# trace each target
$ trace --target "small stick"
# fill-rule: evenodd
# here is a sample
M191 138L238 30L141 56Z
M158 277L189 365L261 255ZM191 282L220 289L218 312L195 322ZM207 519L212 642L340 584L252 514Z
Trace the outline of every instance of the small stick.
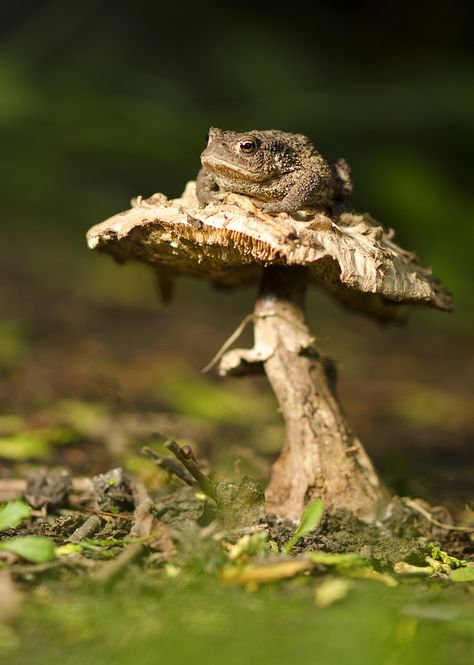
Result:
M132 484L132 491L135 503L134 518L134 522L129 533L129 537L134 538L141 538L149 536L152 530L155 519L151 512L153 506L153 502L149 496L145 487L141 482L134 480Z
M85 512L91 513L107 519L109 518L118 519L129 520L133 520L133 516L131 514L121 513L116 513L103 511L96 509L86 507L72 509L80 513ZM69 515L69 509L63 512Z
M151 534L156 523L156 519L150 512L153 504L143 484L135 480L132 485L132 490L135 502L134 523L128 535L133 538L145 538ZM143 543L133 543L125 546L121 552L115 559L104 564L97 572L94 576L95 580L103 584L111 583L121 572L125 568L134 560L139 557L143 550Z
M1 503L17 499L23 496L26 490L26 480L20 479L4 479L0 481L0 501ZM72 494L79 494L92 493L92 484L90 479L86 478L72 478Z
M73 569L79 567L86 570L94 570L96 567L96 562L86 558L77 556L73 556L71 557L61 557L44 563L24 564L16 564L12 570L12 575L14 576L35 575L47 572L52 569L64 567L71 568Z
M196 463L193 453L185 450L178 445L176 441L170 440L163 445L170 450L193 477L195 478L198 485L206 495L215 501L216 499L216 492L215 487L206 475L201 472Z
M93 576L94 580L102 584L111 584L121 572L141 554L143 548L142 544L135 543L125 546L119 555L114 559L104 564Z
M90 537L96 533L101 527L103 522L101 518L97 515L91 515L84 521L82 525L75 530L67 540L72 543L77 543L85 539Z
M151 458L155 464L169 473L176 476L182 480L182 481L191 486L196 484L196 482L191 474L186 471L181 464L174 459L169 457L163 457L150 448L145 446L141 449L141 453Z
M464 527L456 525L450 525L446 523L441 522L436 519L426 510L420 506L415 502L407 498L402 501L409 507L420 514L433 524L443 529L448 530L464 532L474 532L474 527Z

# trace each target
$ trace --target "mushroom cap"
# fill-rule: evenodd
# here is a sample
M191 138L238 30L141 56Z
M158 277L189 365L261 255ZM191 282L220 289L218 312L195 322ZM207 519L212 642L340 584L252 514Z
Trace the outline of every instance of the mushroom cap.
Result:
M189 182L181 198L169 200L162 194L156 194L145 200L140 197L131 203L133 207L91 228L87 235L88 247L109 253L120 261L133 260L142 262L158 269L205 279L220 285L235 286L258 281L263 267L274 265L303 266L308 268L309 280L326 287L341 303L381 320L398 320L403 317L399 303L419 303L447 311L453 310L452 296L432 275L431 269L421 265L416 256L395 244L392 230L387 231L367 214L344 211L332 217L322 211L309 213L269 215L257 208L249 197L228 193L223 202L200 208L195 195L195 182Z

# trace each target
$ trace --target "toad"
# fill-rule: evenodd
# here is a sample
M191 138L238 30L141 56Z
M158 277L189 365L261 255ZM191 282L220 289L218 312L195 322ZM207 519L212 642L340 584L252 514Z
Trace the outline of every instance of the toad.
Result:
M211 128L206 138L207 146L201 155L202 167L198 175L196 191L200 206L221 201L226 191L252 196L264 211L271 214L284 212L291 213L304 208L329 207L344 200L353 191L349 167L343 158L331 164L319 153L312 142L305 135L272 130L254 130L243 133Z

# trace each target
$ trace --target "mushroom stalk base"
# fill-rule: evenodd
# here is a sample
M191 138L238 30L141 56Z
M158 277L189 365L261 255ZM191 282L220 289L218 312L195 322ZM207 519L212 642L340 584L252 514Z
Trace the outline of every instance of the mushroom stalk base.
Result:
M305 268L271 267L265 269L255 309L255 347L250 350L235 349L225 354L220 363L220 374L240 374L252 372L262 365L277 398L286 426L286 437L282 452L274 464L271 479L266 492L267 511L282 517L299 519L310 500L320 497L328 511L344 507L367 522L381 517L388 502L388 495L377 475L361 443L350 430L335 393L335 372L333 366L320 355L310 334L304 314L304 304L307 276Z

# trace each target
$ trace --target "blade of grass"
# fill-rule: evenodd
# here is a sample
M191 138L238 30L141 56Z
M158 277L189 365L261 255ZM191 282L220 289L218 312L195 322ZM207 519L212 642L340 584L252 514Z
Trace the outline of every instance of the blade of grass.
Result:
M283 547L283 553L288 554L300 538L312 532L320 523L324 510L324 505L321 499L318 498L309 503L305 510L300 523L294 534L287 543Z

